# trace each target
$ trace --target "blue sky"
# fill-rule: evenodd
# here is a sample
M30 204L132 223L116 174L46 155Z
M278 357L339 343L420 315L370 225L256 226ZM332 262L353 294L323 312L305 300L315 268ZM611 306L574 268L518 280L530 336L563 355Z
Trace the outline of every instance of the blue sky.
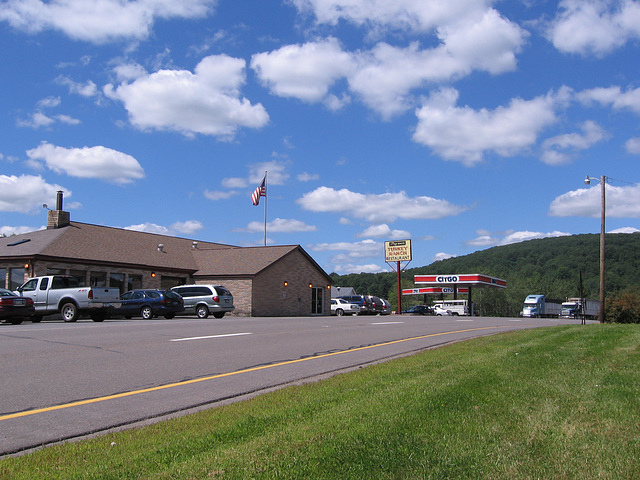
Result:
M549 1L431 0L181 0L1 0L0 5L0 233L7 235L41 229L47 224L44 205L55 206L56 191L63 190L71 220L243 246L264 244L264 200L254 207L249 198L267 171L267 232L268 244L301 244L328 273L376 272L388 270L382 249L386 240L412 239L413 267L503 244L543 237L600 232L600 183L583 184L585 176L607 176L607 232L637 233L640 221L640 1L575 0Z

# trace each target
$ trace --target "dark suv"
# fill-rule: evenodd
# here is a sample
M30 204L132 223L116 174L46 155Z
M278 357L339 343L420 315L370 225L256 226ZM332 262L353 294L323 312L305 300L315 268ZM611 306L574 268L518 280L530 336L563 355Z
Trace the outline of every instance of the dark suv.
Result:
M361 307L360 314L370 314L374 313L371 301L368 296L362 295L353 295L349 296L345 296L337 297L358 305Z

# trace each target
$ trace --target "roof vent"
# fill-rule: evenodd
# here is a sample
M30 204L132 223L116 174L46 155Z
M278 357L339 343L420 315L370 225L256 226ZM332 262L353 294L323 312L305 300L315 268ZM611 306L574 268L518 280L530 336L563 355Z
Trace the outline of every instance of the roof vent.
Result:
M198 247L198 243L197 241L193 241L192 244L192 249L197 249Z
M158 244L157 248L159 252L164 252L164 244L160 243L161 244Z

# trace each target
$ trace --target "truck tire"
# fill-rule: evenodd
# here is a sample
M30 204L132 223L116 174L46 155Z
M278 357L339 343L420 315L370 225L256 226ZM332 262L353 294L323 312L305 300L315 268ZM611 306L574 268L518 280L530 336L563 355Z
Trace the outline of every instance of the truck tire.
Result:
M200 305L196 307L196 314L198 318L202 319L206 319L209 315L209 310L207 306L205 305Z
M23 322L23 318L21 317L14 317L10 319L10 323L13 325L19 325Z
M150 306L143 306L140 312L143 319L148 320L153 318L153 312Z
M220 319L224 317L225 313L226 312L216 312L218 313L214 313L213 315L216 319Z
M41 322L43 317L38 315L35 315L30 318L30 319L32 323L39 323Z
M70 302L63 305L60 311L62 315L63 320L66 322L76 322L79 316L78 309L74 302Z
M93 312L95 313L91 313L90 318L95 322L103 322L107 317L107 313L105 312Z

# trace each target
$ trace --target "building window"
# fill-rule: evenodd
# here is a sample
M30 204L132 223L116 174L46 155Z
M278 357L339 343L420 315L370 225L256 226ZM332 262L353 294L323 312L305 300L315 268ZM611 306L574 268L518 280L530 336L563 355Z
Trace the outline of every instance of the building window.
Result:
M76 278L79 286L83 287L86 286L87 280L87 273L86 271L76 270L69 270L69 275Z
M47 268L47 272L46 275L66 275L66 269L62 268Z
M161 278L161 288L165 289L169 289L175 286L182 285L186 284L186 280L184 277L180 277L164 276L164 274Z
M15 290L25 282L25 268L11 268L9 272L9 290Z
M106 283L106 272L96 272L92 271L90 274L90 286L97 287L103 287L107 286Z
M117 287L119 290L122 294L125 290L124 274L118 273L110 273L109 278L109 286L112 287Z
M5 268L0 268L0 288L6 288L7 284L7 269Z
M142 275L128 275L127 284L127 290L142 289Z

